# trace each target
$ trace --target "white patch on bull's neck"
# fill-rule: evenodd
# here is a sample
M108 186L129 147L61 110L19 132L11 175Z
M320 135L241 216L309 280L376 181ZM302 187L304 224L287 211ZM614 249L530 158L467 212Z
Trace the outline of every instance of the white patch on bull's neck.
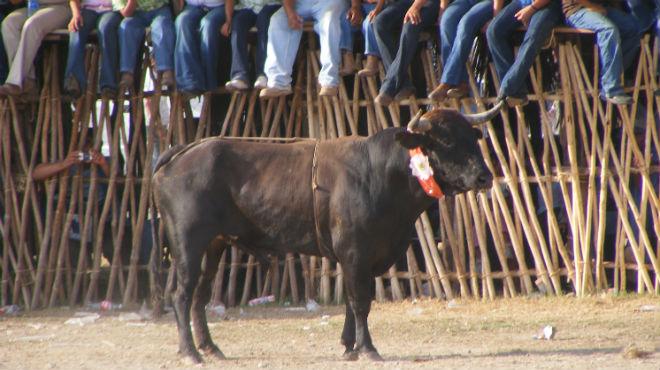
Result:
M410 167L412 171L412 175L423 181L427 180L433 175L433 171L430 165L429 160L427 156L421 153L417 153L411 157L410 163Z

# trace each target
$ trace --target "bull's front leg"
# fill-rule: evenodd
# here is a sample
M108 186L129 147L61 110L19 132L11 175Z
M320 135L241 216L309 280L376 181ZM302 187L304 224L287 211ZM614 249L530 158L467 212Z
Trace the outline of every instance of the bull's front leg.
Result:
M361 264L355 260L345 266L342 264L346 280L347 293L351 311L353 311L355 323L355 344L354 351L374 361L381 361L383 360L374 346L368 328L368 317L370 310L371 302L374 297L374 278L371 274L371 267L367 264Z
M350 301L345 296L346 306L345 320L341 338L341 342L345 347L346 349L342 357L346 360L353 361L358 359L358 352L354 349L355 343L355 331L356 327L354 314L351 308Z

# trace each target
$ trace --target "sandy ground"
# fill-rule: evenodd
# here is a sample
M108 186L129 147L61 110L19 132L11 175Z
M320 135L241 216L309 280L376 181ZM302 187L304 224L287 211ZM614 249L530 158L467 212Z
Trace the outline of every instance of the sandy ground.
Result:
M171 315L158 321L121 321L136 315L129 310L105 312L94 322L82 325L64 323L79 311L67 309L46 310L12 317L0 317L0 369L173 369L197 367L206 368L274 368L355 369L372 368L405 369L468 368L475 369L660 369L660 299L656 297L623 297L602 296L589 298L520 298L490 302L472 301L425 301L374 304L370 319L372 338L386 362L376 363L361 359L356 362L342 362L339 339L343 323L343 306L326 306L313 313L290 307L250 307L229 309L225 318L211 318L211 334L229 359L222 361L207 357L205 364L196 366L178 356L176 326ZM532 338L546 325L554 325L557 333L553 340L539 340Z

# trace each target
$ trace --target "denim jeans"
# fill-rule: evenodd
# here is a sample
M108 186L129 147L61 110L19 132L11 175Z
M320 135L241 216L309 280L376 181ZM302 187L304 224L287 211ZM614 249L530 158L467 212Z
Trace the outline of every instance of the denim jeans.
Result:
M551 0L547 6L535 12L531 19L515 59L510 37L516 29L522 26L521 22L516 19L515 15L522 7L519 0L513 0L502 9L489 25L487 31L487 37L489 48L500 82L500 90L497 96L519 96L525 94L527 90L525 83L531 67L539 51L551 33L553 28L561 21L561 5L559 0Z
M339 41L341 32L340 19L341 14L345 11L347 4L344 0L297 0L295 4L295 10L304 20L314 20L314 29L319 36L321 69L317 80L323 86L337 86L339 82L338 71L341 57L339 47ZM291 29L288 24L288 19L283 7L272 15L268 36L267 55L264 68L268 81L268 87L283 87L290 86L292 80L291 75L303 29Z
M7 77L9 69L9 64L7 54L3 42L0 42L0 83L4 83ZM3 12L0 12L0 23L8 13L5 13L3 8Z
M366 55L372 55L380 58L380 56L373 29L373 23L366 16L375 8L376 4L372 3L363 3L361 7L363 13L364 19L362 23L362 30L365 42L364 53ZM346 17L347 11L341 15L341 30L340 49L343 50L353 52L353 33L359 30L358 26L354 27Z
M420 33L426 28L434 26L438 17L439 5L438 1L428 0L420 11L421 22L415 25L408 23L403 24L403 19L408 9L412 4L413 0L398 0L387 7L374 19L374 29L376 38L386 72L386 76L379 92L392 96L405 87L412 86L408 74L408 68L414 57L418 45Z
M583 7L567 17L567 22L571 27L593 30L596 34L596 40L599 50L601 68L600 73L600 79L602 91L606 97L609 97L624 93L621 84L621 74L632 62L640 46L640 32L635 17L618 9L607 7L606 16Z
M651 28L653 28L655 36L655 43L660 45L660 0L626 0L631 13L637 20L641 33L645 32ZM656 75L660 75L660 62L656 67Z
M176 44L174 53L177 87L180 91L206 91L215 89L218 85L218 67L220 40L220 28L225 22L225 9L224 5L211 8L207 8L199 6L186 5L175 21L176 39Z
M120 51L120 72L126 72L133 73L137 62L139 52L143 45L146 27L150 27L151 42L152 42L157 71L174 70L173 54L175 37L174 36L174 28L171 11L169 6L164 6L160 8L148 11L136 10L133 16L125 18L121 23L119 29Z
M247 47L248 43L247 38L250 28L256 25L257 31L257 38L255 56L255 78L264 74L264 65L268 40L268 30L272 14L280 8L280 5L265 5L258 14L251 9L247 8L238 10L234 13L233 17L231 39L232 54L231 79L238 79L248 82L248 78L249 64Z
M78 32L70 32L69 40L67 64L65 74L65 79L71 76L75 77L79 84L82 92L87 86L86 73L84 62L84 58L85 48L89 35L94 29L98 29L98 39L101 55L101 62L99 71L99 88L104 88L117 89L118 41L118 27L122 19L121 15L117 12L110 11L101 13L84 8L80 11L83 19L83 25L79 28Z
M456 0L449 5L442 15L440 29L441 49L441 53L443 64L443 71L441 82L452 85L456 85L467 82L468 78L466 67L467 60L476 36L481 29L493 16L493 1L469 0Z

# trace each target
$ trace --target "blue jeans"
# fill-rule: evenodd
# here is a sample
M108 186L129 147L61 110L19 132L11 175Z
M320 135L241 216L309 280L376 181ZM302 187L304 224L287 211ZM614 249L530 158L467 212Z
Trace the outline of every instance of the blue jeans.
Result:
M372 3L362 3L362 10L364 18L362 24L362 30L365 42L364 53L366 55L372 55L380 58L380 55L373 28L373 23L366 16L375 8L376 4ZM340 49L343 50L353 52L353 33L359 30L357 26L353 27L346 17L347 11L341 15L341 28Z
M536 12L532 17L519 49L517 57L514 58L513 46L511 42L511 36L515 30L524 25L515 18L515 14L522 8L519 0L513 0L507 6L502 9L489 25L487 31L487 38L490 52L501 84L498 96L520 96L525 94L527 90L525 83L531 67L539 51L551 33L553 28L560 22L562 13L560 1L553 0L545 7Z
M0 82L4 83L7 77L9 70L9 66L8 57L4 46L4 42L0 42ZM9 9L5 12L0 12L0 23L10 11Z
M85 48L89 35L94 29L98 29L98 39L101 55L99 86L101 88L117 89L118 41L118 27L122 19L121 15L117 12L112 11L100 13L87 9L83 8L81 12L83 20L83 25L79 28L78 32L71 32L69 36L69 42L67 64L65 74L65 79L71 76L75 77L79 84L82 92L86 89L87 82L84 61Z
M443 71L441 82L452 85L456 85L467 82L468 78L466 67L467 60L476 36L483 26L492 18L493 12L493 1L469 0L456 0L449 5L442 15L440 29L441 49L441 53L443 64Z
M265 5L258 14L251 9L247 8L236 11L233 17L231 39L232 54L231 79L239 79L244 81L248 81L248 76L249 64L247 47L248 43L247 38L250 28L256 25L257 31L257 35L255 63L255 73L256 77L264 74L264 63L266 58L266 54L268 39L268 31L271 15L280 8L280 5Z
M627 0L628 6L633 16L637 19L641 34L653 27L655 36L655 43L660 45L660 0ZM658 75L660 75L660 63L658 63L656 73ZM652 6L651 2L655 3Z
M151 39L156 65L156 70L160 72L174 69L173 54L175 37L171 11L168 5L163 7L148 11L142 11L138 10L130 17L125 18L121 23L119 29L120 51L120 72L126 72L133 73L137 62L139 52L143 45L146 26L151 28Z
M175 24L176 33L175 60L176 79L178 89L184 91L206 91L215 89L218 85L218 67L220 40L220 28L225 22L225 5L218 6L211 9L199 6L186 5L184 9L177 18Z
M321 86L336 86L340 83L338 73L341 56L339 46L339 41L341 32L340 19L341 14L345 11L347 4L344 0L297 0L295 4L295 11L305 20L314 20L314 31L319 35L321 69L317 79ZM291 29L288 24L288 19L283 7L272 15L268 34L267 55L264 67L269 87L283 87L290 86L292 80L291 75L299 44L303 33L302 29Z
M428 0L420 11L421 22L415 25L408 23L403 24L404 15L412 4L413 0L398 0L387 7L374 19L374 29L376 38L386 72L386 76L379 92L392 96L405 87L411 86L408 74L408 68L414 57L418 44L420 33L426 28L434 26L438 17L439 5L436 0Z
M596 40L599 50L601 68L600 79L602 89L606 98L624 93L620 81L622 72L631 64L640 46L640 30L635 18L631 15L615 8L607 7L607 14L603 15L585 8L580 9L567 17L567 23L572 27L593 30L596 34Z

